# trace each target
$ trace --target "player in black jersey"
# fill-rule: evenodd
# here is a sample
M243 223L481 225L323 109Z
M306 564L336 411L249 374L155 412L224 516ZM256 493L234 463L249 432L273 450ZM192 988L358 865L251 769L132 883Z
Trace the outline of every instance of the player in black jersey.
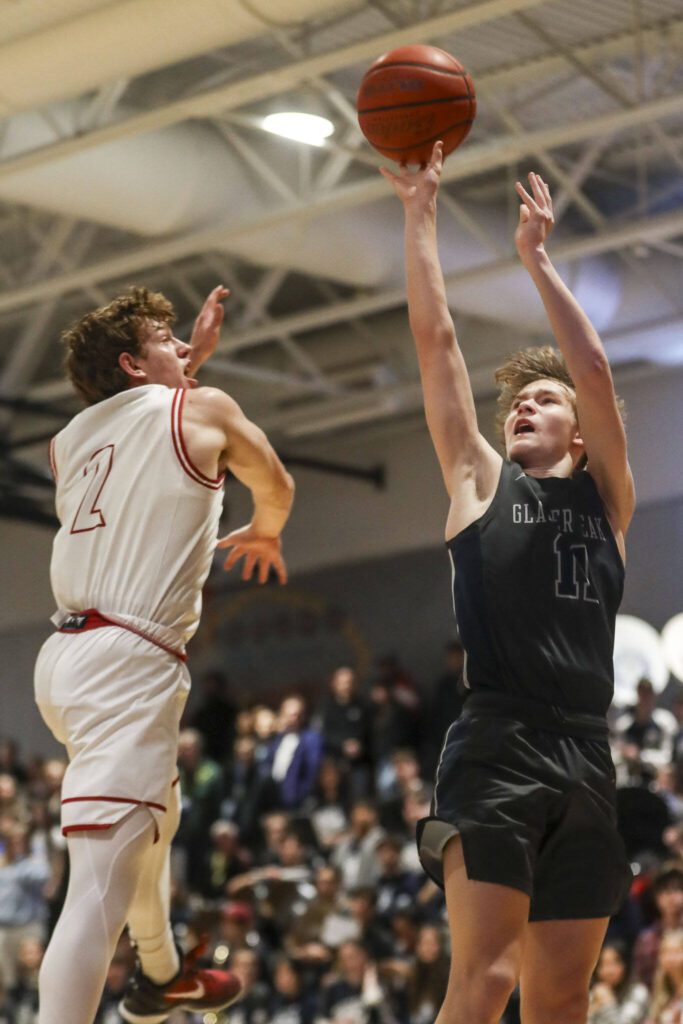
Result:
M608 924L627 891L630 872L616 827L614 772L608 747L605 714L611 698L614 624L623 584L624 539L634 508L634 489L627 458L625 434L606 354L595 329L549 260L544 245L554 223L549 186L536 174L529 174L529 192L517 182L521 205L515 240L520 259L538 289L563 360L549 348L517 352L499 373L505 459L479 433L471 387L448 308L437 248L436 205L443 149L437 142L430 163L417 173L382 171L403 202L406 222L405 250L409 314L421 372L427 422L451 500L445 536L453 563L456 613L467 657L466 678L471 690L462 715L448 731L437 770L432 816L420 823L418 842L424 869L445 888L452 936L452 973L438 1024L495 1024L519 980L523 1024L585 1024L589 982Z

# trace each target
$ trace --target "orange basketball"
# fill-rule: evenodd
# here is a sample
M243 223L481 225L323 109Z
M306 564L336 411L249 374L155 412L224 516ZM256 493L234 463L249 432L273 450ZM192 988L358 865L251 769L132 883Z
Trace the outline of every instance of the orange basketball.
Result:
M384 156L402 163L422 163L428 160L435 140L443 140L445 156L463 142L469 132L476 113L476 99L472 79L456 58L438 48L426 45L411 45L395 49L378 58L363 76L357 96L358 119L361 130L373 147Z

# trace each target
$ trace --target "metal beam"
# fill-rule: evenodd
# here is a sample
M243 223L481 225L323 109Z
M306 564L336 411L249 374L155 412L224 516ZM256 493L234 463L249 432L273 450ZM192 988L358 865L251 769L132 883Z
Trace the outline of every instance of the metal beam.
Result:
M132 252L83 267L73 272L46 279L40 283L0 294L0 312L30 304L39 299L44 299L131 274L216 248L225 249L251 237L254 231L278 227L297 218L312 220L326 213L336 212L388 197L387 183L377 174L377 180L347 186L313 200L303 209L283 209L237 227L227 224L214 226L139 248ZM474 146L446 162L442 176L444 182L462 180L511 163L537 151L571 144L683 112L683 93L649 102L633 110L620 111L555 127L540 129L522 136L510 135ZM654 217L658 237L673 237L680 230L667 230ZM602 251L600 238L596 237L597 251ZM678 223L678 217L668 217L671 224ZM587 243L581 239L577 244L581 247Z
M480 0L456 11L425 20L404 29L381 34L351 45L321 55L291 63L279 68L158 107L142 114L122 118L110 125L11 158L0 163L0 176L15 173L126 137L147 133L193 118L204 118L252 104L295 87L304 82L374 58L383 51L405 44L424 42L487 22L518 11L537 6L544 0ZM540 68L536 62L529 62L526 74L532 79L537 77ZM626 40L632 42L632 33L627 33L619 42L619 53L624 51ZM510 69L504 69L498 73L509 77ZM683 19L678 24L683 35ZM560 65L564 67L564 59L559 57ZM491 74L489 84L494 84ZM490 76L482 76L483 82Z

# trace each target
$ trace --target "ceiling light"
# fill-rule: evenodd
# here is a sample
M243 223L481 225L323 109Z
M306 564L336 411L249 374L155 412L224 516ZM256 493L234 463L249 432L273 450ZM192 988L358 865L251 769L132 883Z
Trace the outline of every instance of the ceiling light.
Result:
M300 112L281 112L266 116L263 120L262 126L265 130L274 134L310 145L321 146L326 138L333 133L334 127L331 121L321 116Z

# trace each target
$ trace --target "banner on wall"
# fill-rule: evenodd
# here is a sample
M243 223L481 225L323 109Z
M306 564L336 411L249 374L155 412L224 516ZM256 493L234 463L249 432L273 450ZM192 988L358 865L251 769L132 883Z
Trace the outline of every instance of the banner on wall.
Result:
M248 693L250 700L268 702L293 689L306 695L318 695L333 671L344 664L354 668L361 679L369 675L372 665L372 651L362 629L342 605L329 601L325 597L289 587L263 587L240 591L214 592L206 595L202 632L197 636L203 658L207 655L229 677L231 689L236 696Z

